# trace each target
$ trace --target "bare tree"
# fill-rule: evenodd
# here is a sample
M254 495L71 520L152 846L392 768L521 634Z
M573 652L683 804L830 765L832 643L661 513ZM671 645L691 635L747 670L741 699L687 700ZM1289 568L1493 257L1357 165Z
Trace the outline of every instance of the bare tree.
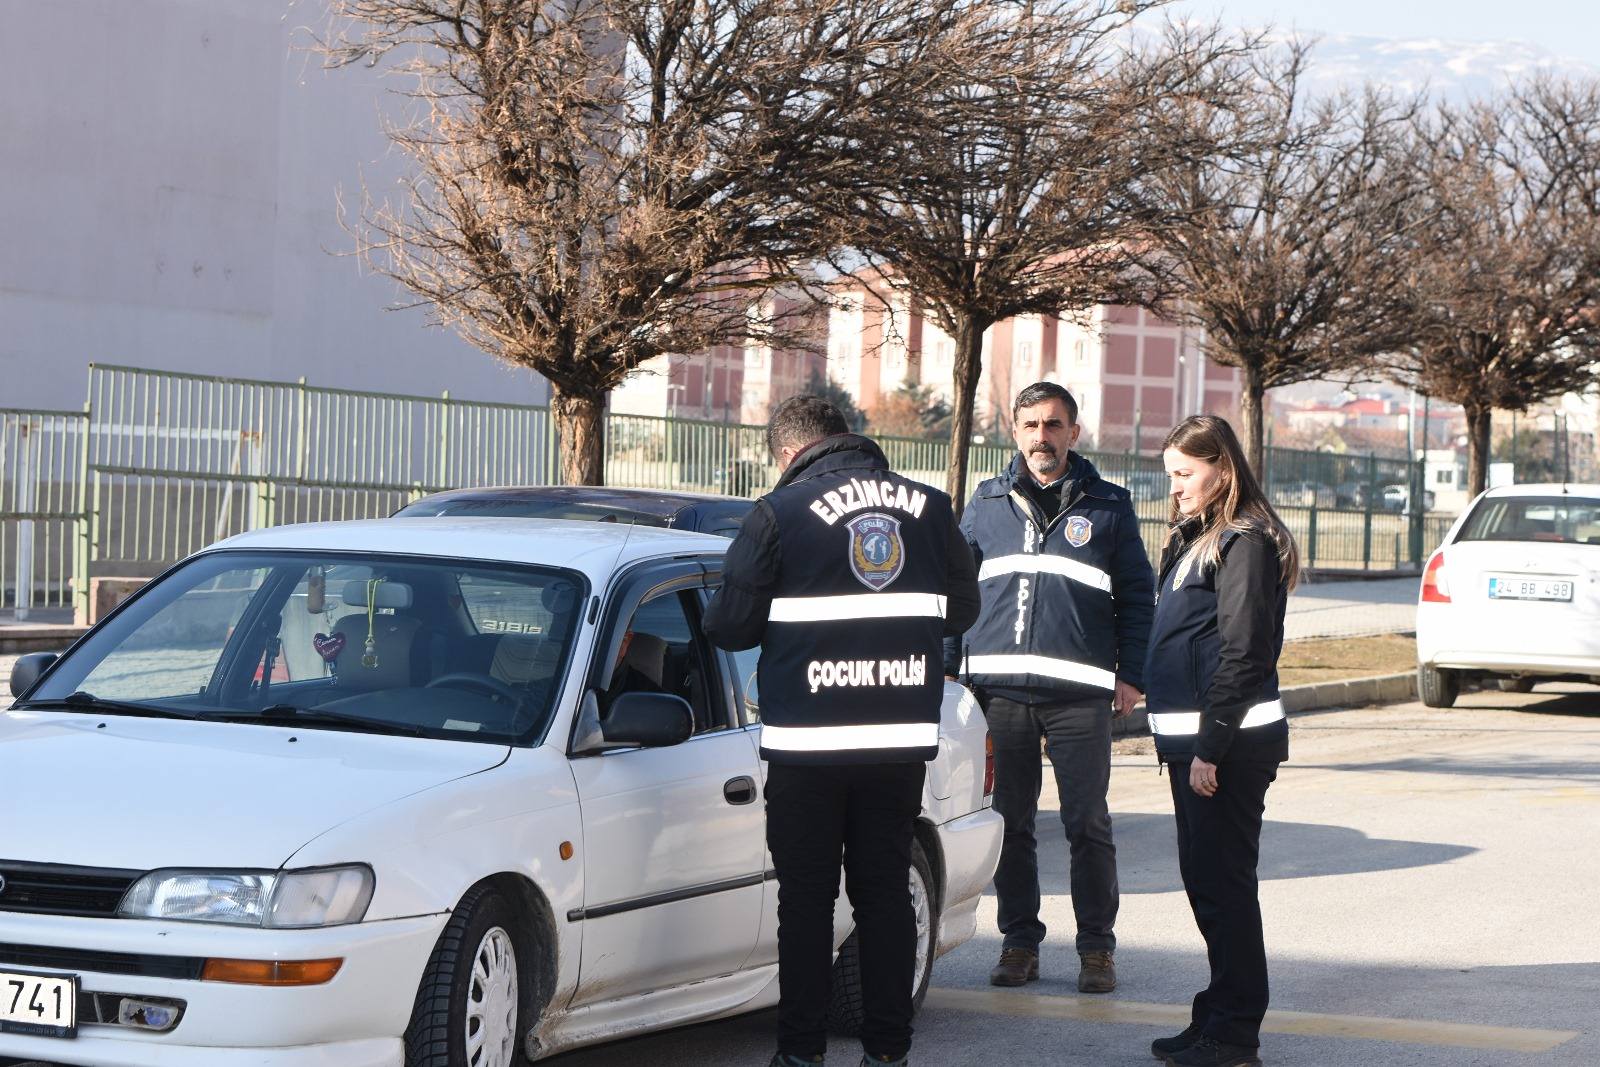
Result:
M643 362L663 352L697 352L721 343L787 344L786 323L763 318L760 292L816 254L824 239L821 218L794 195L801 181L841 166L860 131L900 113L902 97L916 97L941 44L962 22L959 0L332 0L341 30L324 46L331 64L388 62L406 81L417 118L389 134L416 165L403 203L367 202L360 229L367 257L476 346L550 380L565 482L596 485L603 478L602 420L605 395Z
M1441 111L1418 124L1429 147L1427 175L1437 223L1417 245L1407 281L1412 343L1389 358L1390 369L1423 392L1462 405L1468 422L1470 491L1475 494L1486 487L1493 410L1519 410L1568 392L1582 392L1600 383L1600 91L1600 82L1539 79L1518 85L1499 98Z
M1197 96L1216 101L1238 90L1217 76L1219 57L1239 47L1212 31L1190 34L1173 28L1157 47L1131 48L1122 32L1131 20L1164 0L989 2L976 55L962 54L967 66L943 69L916 114L883 126L873 144L874 168L830 176L832 212L852 224L841 266L856 270L868 287L881 277L906 286L933 322L954 340L953 396L947 488L959 507L966 498L967 463L985 331L1015 315L1052 315L1106 301L1139 299L1143 291L1134 275L1141 243L1160 219L1140 185L1151 173L1195 146L1163 136L1174 128L1151 120L1169 100Z
M1237 150L1199 158L1193 166L1167 169L1157 178L1175 223L1159 233L1156 250L1168 315L1203 329L1206 356L1242 372L1241 435L1253 467L1261 471L1264 451L1264 400L1267 389L1356 370L1396 343L1400 316L1393 296L1405 267L1400 253L1421 221L1416 209L1423 184L1407 161L1406 120L1417 105L1389 100L1373 91L1309 104L1300 86L1308 57L1307 46L1297 42L1257 60L1255 104L1246 111L1224 111L1200 99L1189 104L1187 121L1199 128L1218 127L1215 136Z

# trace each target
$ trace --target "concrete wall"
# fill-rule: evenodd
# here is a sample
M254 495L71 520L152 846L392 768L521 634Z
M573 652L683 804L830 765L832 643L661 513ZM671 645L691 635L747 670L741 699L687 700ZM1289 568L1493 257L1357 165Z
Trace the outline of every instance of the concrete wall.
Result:
M0 44L0 322L0 406L79 408L86 397L85 366L89 360L246 377L294 379L325 385L539 403L548 397L542 378L506 367L439 328L427 328L423 311L384 312L402 297L392 282L362 273L355 260L329 254L354 247L336 218L337 195L359 208L363 178L375 196L394 196L404 164L381 134L381 115L400 116L402 103L388 92L400 83L365 67L326 72L308 51L308 27L328 28L323 0L53 0L7 6Z

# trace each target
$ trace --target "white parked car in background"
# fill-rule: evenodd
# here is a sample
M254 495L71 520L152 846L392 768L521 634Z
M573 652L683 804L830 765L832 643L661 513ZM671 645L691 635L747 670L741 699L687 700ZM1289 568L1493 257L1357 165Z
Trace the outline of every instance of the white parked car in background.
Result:
M12 678L24 695L0 720L5 812L0 857L0 1056L101 1067L501 1067L603 1040L768 1007L777 1001L776 885L765 843L758 697L749 685L756 653L734 657L708 646L697 620L718 579L727 539L671 530L526 519L407 519L277 528L236 537L181 563L100 624L63 657L24 657ZM939 757L930 767L910 879L920 935L914 981L920 1004L934 959L974 934L976 905L997 863L1002 821L990 810L985 721L971 695L946 685ZM841 898L834 1019L845 1029L859 1023L860 995L848 903Z
M1448 708L1456 701L1463 678L1496 679L1504 689L1526 692L1538 681L1562 679L1600 682L1600 485L1527 484L1491 489L1477 498L1456 522L1424 568L1417 613L1419 689L1425 705Z

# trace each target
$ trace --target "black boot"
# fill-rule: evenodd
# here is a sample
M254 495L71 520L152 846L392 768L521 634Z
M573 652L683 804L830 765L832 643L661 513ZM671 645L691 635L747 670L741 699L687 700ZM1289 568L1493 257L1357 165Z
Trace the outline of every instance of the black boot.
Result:
M1197 1024L1192 1023L1180 1033L1172 1037L1155 1039L1151 1044L1151 1053L1156 1059L1165 1061L1169 1056L1185 1050L1198 1041L1201 1035L1201 1027Z
M768 1067L813 1067L824 1063L824 1058L820 1056L813 1058L804 1057L779 1053L774 1056Z
M1256 1048L1224 1044L1212 1038L1203 1036L1186 1049L1168 1056L1166 1060L1167 1067L1262 1067Z

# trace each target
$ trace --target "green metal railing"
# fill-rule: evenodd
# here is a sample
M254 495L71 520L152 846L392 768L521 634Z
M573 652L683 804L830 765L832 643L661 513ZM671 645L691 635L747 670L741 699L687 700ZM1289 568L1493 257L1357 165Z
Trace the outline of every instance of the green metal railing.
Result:
M278 524L384 516L421 495L453 487L557 482L558 442L548 408L309 386L305 383L228 378L90 363L87 402L83 412L0 410L0 591L21 618L36 608L86 607L92 574L145 575L232 533ZM1381 570L1417 567L1449 523L1404 508L1421 497L1422 467L1406 461L1269 448L1264 482L1311 567ZM765 426L612 414L605 425L605 481L612 485L714 492L753 497L770 490L778 474L765 449ZM1087 451L1105 478L1130 489L1149 554L1157 556L1168 525L1168 481L1155 455ZM897 472L935 485L944 484L949 447L942 441L884 437L878 439ZM973 445L969 454L970 485L1003 469L1015 453L1007 446Z

